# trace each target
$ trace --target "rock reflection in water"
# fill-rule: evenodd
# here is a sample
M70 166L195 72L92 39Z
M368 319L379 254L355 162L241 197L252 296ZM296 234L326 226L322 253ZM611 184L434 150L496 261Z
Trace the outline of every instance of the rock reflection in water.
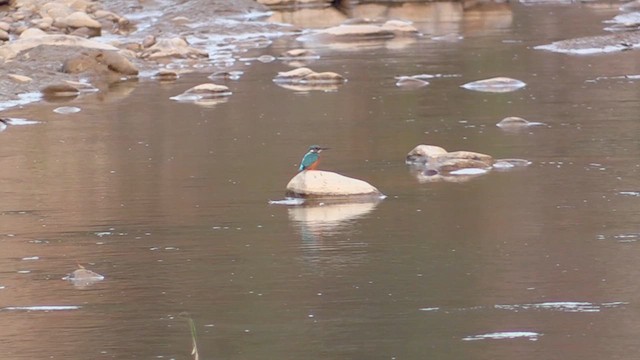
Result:
M299 230L301 237L301 246L304 252L304 259L310 263L328 263L338 266L348 263L359 262L354 259L362 256L362 252L345 251L349 248L359 248L363 246L362 242L350 239L346 241L328 241L328 237L341 233L349 233L345 229L354 225L356 221L373 211L377 205L378 201L374 200L369 202L324 204L318 203L313 205L288 208L289 218ZM330 252L325 255L326 250Z

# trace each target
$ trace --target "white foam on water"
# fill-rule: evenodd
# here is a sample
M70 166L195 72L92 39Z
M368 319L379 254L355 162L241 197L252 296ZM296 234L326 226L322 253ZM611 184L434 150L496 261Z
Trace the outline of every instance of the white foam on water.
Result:
M525 338L531 341L537 341L542 334L534 332L518 331L511 331L507 332L497 332L478 335L469 336L461 339L465 341L488 340L514 339L521 338Z
M67 114L76 113L81 111L81 109L77 107L67 106L62 106L64 107L59 107L53 110L53 112L60 114Z
M475 168L467 168L463 169L457 170L450 172L451 175L477 175L484 174L488 172L489 171L485 169Z
M2 310L25 311L59 311L76 310L81 308L81 306L74 306L76 305L68 306L62 306L53 305L49 306L24 306L8 307L2 308Z
M423 311L437 311L441 309L438 307L431 307L429 308L421 308L418 310Z
M583 313L594 312L599 312L604 308L618 307L629 303L621 302L614 302L598 304L587 302L576 302L568 301L566 302L549 302L525 304L503 305L495 305L494 308L504 310L516 311L525 310L548 310L566 312L579 312Z
M640 191L621 191L623 192L618 192L619 195L631 196L635 196L636 197L640 196Z
M40 259L39 256L32 256L30 257L26 257L22 258L23 261L38 260Z
M36 93L29 93L19 94L17 100L11 100L0 103L0 111L8 109L17 106L24 105L41 100L42 96L40 92Z
M607 53L620 51L630 48L627 46L622 45L612 46L607 46L599 48L568 49L559 47L557 44L553 43L551 44L535 46L534 49L551 51L560 53L580 55L587 55L601 53Z
M280 205L293 206L302 205L305 201L305 199L299 198L284 198L286 199L278 200L270 200L267 202L271 205Z
M29 120L21 118L6 118L10 125L17 126L27 125L31 125L40 123L39 121Z

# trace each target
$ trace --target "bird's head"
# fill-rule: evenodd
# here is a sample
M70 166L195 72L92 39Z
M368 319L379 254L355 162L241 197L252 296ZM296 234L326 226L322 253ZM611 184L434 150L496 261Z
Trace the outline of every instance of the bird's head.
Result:
M320 145L313 145L309 147L309 150L310 152L319 153L324 150L328 150L329 148L318 146Z

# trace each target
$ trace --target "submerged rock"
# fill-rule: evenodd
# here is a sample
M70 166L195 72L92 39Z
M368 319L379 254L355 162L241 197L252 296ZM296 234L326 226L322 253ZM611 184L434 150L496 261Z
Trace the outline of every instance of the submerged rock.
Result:
M396 77L397 81L396 86L404 88L418 88L423 87L430 84L429 83L429 82L423 79L417 77L409 76L398 76L400 77Z
M152 77L157 80L162 81L174 81L178 79L179 75L175 72L170 70L162 69L153 75Z
M436 157L441 156L447 154L447 152L444 148L436 146L430 145L418 145L407 154L405 161L409 164L418 163L416 164L421 164L425 162L427 157Z
M281 58L297 58L295 59L303 58L308 59L312 58L316 58L320 57L312 50L308 49L302 49L304 48L300 49L293 49L286 51L281 54Z
M419 145L408 153L405 162L410 165L417 167L420 171L420 176L433 176L437 175L441 176L456 175L473 175L484 174L492 167L494 160L490 155L467 151L462 151L448 152L441 147L429 145ZM469 169L476 169L470 172L465 170ZM466 171L460 172L462 170Z
M61 83L59 84L55 84L49 85L41 89L41 93L45 99L58 98L69 97L73 97L77 96L80 92L77 88L67 83Z
M316 86L322 87L326 85L336 85L343 84L347 80L341 75L334 72L317 72L305 67L304 67L285 72L281 72L272 80L281 86L281 84L292 85L290 84L308 86L310 91Z
M478 91L485 92L491 92L498 93L509 92L514 91L526 86L526 83L519 80L506 77L496 77L472 82L461 85L465 89Z
M220 100L231 95L232 93L227 86L210 83L205 83L192 87L181 94L170 98L170 99L183 102L192 102L207 105L214 105L221 102Z
M83 266L78 264L79 268L73 271L62 279L72 282L75 286L82 287L88 286L97 282L104 280L104 276L87 269Z
M584 54L603 53L620 51L640 47L640 31L631 31L619 32L611 34L595 36L590 36L563 40L544 45L534 47L534 49L546 50L556 52L572 54Z
M539 122L531 122L519 117L506 117L496 124L496 126L505 129L516 129L525 128L531 126L540 126L546 124Z
M429 145L418 145L408 153L405 162L412 167L418 181L423 182L446 181L458 182L465 181L486 173L493 169L507 170L515 168L528 166L532 163L523 159L506 159L494 160L492 156L480 153L467 151L460 151L448 152L441 147Z
M357 196L382 196L382 193L376 188L365 181L344 176L333 172L316 170L306 170L300 172L290 180L286 187L287 196L302 197L334 197Z

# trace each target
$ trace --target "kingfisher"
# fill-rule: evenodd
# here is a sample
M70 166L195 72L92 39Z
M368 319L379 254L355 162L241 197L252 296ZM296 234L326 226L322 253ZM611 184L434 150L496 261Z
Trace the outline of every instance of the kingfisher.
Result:
M309 147L309 151L305 154L301 161L299 168L299 172L305 170L315 170L319 163L319 153L324 150L328 150L330 148L325 148L318 145L313 145Z

